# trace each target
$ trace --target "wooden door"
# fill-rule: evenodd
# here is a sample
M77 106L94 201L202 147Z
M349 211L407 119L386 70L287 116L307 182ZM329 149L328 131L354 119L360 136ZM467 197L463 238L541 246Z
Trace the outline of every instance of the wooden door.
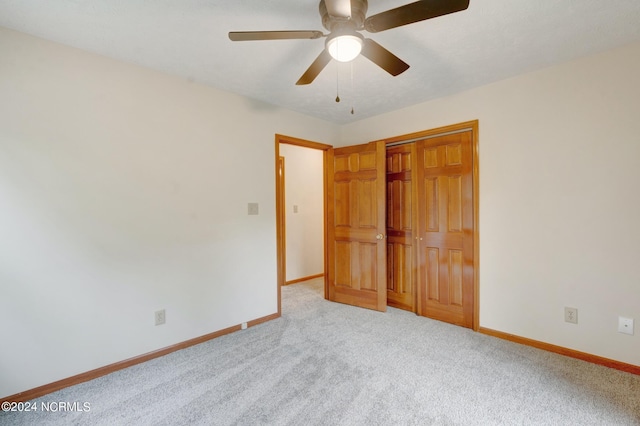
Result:
M385 226L385 148L384 141L328 150L327 173L327 250L328 300L382 311L386 311L386 245L384 240Z
M473 328L474 292L474 252L473 162L472 131L458 133L426 139L417 142L418 209L419 221L419 301L418 314L466 327Z
M416 298L416 291L414 265L415 252L414 231L415 227L414 198L414 189L412 176L416 169L414 165L416 148L414 143L387 148L386 155L387 160L386 169L387 201L386 218L387 248L387 304L394 307L415 312Z

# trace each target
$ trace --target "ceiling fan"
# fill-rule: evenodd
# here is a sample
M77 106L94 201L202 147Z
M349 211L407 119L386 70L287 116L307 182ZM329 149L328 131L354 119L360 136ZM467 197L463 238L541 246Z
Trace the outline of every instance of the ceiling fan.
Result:
M320 0L319 7L322 24L330 33L325 34L321 31L308 30L292 31L251 31L229 32L229 38L234 41L297 39L315 39L326 36L325 48L300 78L295 85L311 84L332 58L342 62L349 62L361 54L392 75L397 76L408 69L409 65L373 40L362 36L359 31L374 33L464 10L469 7L469 0L421 0L364 18L368 8L368 0Z

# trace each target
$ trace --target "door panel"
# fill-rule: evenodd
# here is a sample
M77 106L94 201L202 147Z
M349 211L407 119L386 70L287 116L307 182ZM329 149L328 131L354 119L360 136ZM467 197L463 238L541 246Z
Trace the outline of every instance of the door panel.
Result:
M418 161L418 217L420 233L418 238L419 248L419 301L418 314L467 327L473 327L474 287L474 263L473 172L473 153L471 131L417 141Z
M386 245L384 240L385 226L385 151L384 142L373 142L368 144L328 150L327 179L327 206L328 296L329 300L382 311L386 311Z
M414 245L414 189L413 174L415 170L415 144L409 144L388 148L386 152L387 162L386 168L387 196L386 228L387 236L387 305L415 312L415 298L416 300L414 261L415 254Z

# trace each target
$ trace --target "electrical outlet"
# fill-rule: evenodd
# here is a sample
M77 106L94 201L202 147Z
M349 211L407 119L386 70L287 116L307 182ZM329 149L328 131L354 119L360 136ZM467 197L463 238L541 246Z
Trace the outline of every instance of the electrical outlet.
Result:
M565 307L565 322L576 324L578 323L578 312L577 308Z
M162 310L156 311L155 314L155 324L156 326L160 325L165 324L166 320L165 310L163 308Z
M618 327L618 331L621 333L632 335L634 334L634 322L633 318L628 318L619 316L619 320Z

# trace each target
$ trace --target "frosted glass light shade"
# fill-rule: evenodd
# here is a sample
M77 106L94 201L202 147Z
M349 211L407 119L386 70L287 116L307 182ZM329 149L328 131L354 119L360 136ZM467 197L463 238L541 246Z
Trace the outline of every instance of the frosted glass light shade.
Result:
M327 40L327 48L331 56L338 61L343 62L348 62L356 58L361 52L363 43L361 38L353 35L341 35Z

